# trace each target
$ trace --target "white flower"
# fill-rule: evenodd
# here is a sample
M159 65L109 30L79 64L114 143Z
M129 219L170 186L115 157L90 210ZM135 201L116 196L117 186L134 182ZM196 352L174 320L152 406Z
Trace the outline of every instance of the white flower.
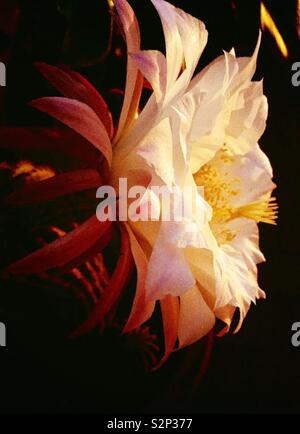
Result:
M192 42L197 39L202 41L206 40L206 32L201 24L197 26L194 21L194 33L188 30L192 18L162 1L156 1L155 4L160 14L164 28L167 51L166 59L160 52L142 52L133 56L153 88L153 95L141 117L142 129L138 123L132 129L125 143L135 143L135 152L145 160L159 178L168 185L196 185L204 187L204 196L213 211L211 222L204 227L198 224L196 215L188 233L186 221L176 224L162 222L159 227L142 223L135 225L135 232L153 248L149 261L145 291L146 300L160 300L163 306L169 303L169 307L162 309L165 321L165 328L177 329L171 333L174 344L178 336L180 346L189 344L200 338L212 328L216 317L222 319L227 325L223 332L228 331L236 306L240 311L239 328L252 302L265 294L258 288L256 264L264 259L259 249L257 222L275 223L276 205L270 202L270 195L274 187L271 168L267 158L259 148L257 142L265 129L267 113L267 102L262 89L262 82L252 82L261 37L251 58L236 58L234 51L225 53L208 66L189 83L190 78L203 47ZM139 131L145 131L150 118L152 129L138 144L132 139L139 136ZM168 26L169 18L171 23L180 22L180 31L176 32L176 25ZM192 49L186 53L181 49L181 45ZM171 33L182 36L181 43ZM152 118L146 117L150 106ZM185 65L185 69L180 73L179 65ZM173 50L167 47L170 40L173 45ZM199 28L205 35L199 37ZM189 233L192 227L194 234Z
M126 87L123 106L117 130L114 135L111 119L102 99L81 77L43 66L43 72L67 98L44 98L35 102L34 106L49 113L72 128L96 147L104 156L110 169L110 183L116 187L121 176L127 178L130 185L142 185L150 189L153 185L183 188L189 186L196 192L195 201L202 204L204 218L194 213L180 221L129 221L126 226L137 271L137 285L132 310L125 328L127 332L138 327L150 318L157 301L161 306L165 337L165 360L179 342L180 347L193 343L212 330L217 317L226 323L222 333L228 331L236 307L240 312L239 328L252 302L265 295L257 285L257 264L264 259L258 247L258 222L275 223L276 206L270 197L273 189L271 165L257 143L265 128L267 113L267 102L263 93L262 82L252 82L260 41L260 35L252 57L237 58L233 50L219 57L193 78L196 66L207 42L207 32L202 22L163 0L151 0L159 14L164 31L166 54L156 51L141 51L139 28L133 11L126 0L114 0L127 43L128 55ZM103 299L88 325L92 327L113 303L127 281L115 275L117 283ZM137 115L144 76L151 85L154 91L138 117ZM89 241L97 229L93 220L89 235ZM20 264L30 270L30 258ZM80 239L82 247L82 231L78 231ZM52 253L50 264L56 263ZM90 176L94 184L94 171ZM203 187L202 192L196 187Z

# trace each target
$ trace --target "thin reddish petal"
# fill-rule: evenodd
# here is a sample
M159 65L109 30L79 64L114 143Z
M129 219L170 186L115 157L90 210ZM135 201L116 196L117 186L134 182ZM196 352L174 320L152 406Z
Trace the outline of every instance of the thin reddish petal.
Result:
M96 238L90 248L84 251L81 255L77 256L65 265L57 269L57 274L63 274L67 273L74 268L80 266L84 264L92 258L93 258L107 246L111 240L113 235L113 225L111 224L103 234L100 238Z
M65 70L40 62L36 62L36 67L47 80L66 97L73 99L76 99L90 106L99 117L105 127L110 138L112 138L114 128L113 127L112 116L105 101L91 83L78 73L74 71Z
M87 333L93 329L102 322L104 318L112 309L116 304L120 297L124 288L125 288L129 281L134 264L130 249L130 241L126 230L121 225L121 253L111 279L105 292L97 305L91 314L83 324L76 330L72 333L72 337L77 337Z
M27 185L10 194L6 199L6 203L10 203L16 205L40 203L46 202L65 195L90 189L97 188L101 185L102 181L100 174L96 170L83 169L57 175L41 181Z
M93 216L73 231L36 251L16 262L10 265L4 270L4 274L15 275L20 275L37 274L58 267L63 267L80 257L88 250L96 244L102 243L102 249L106 246L110 239L112 225L111 221L99 222L95 216Z
M207 336L206 337L205 351L203 356L199 370L195 379L194 384L195 389L199 386L203 379L206 373L211 359L214 341L214 330L211 330Z
M78 80L79 81L87 88L92 92L96 93L101 100L101 106L104 111L101 118L101 116L99 116L106 127L109 135L110 139L112 139L114 134L114 127L112 115L106 102L101 95L93 85L84 77L76 71L70 70L71 71L67 71L73 78ZM98 111L95 112L98 113ZM99 103L100 105L100 100Z
M110 166L112 158L112 149L110 140L106 130L103 124L94 111L86 104L73 99L58 97L48 97L35 100L30 103L31 106L42 111L47 113L74 130L81 135L96 147L104 156Z
M46 160L49 165L52 162L60 162L61 158L61 154L68 156L71 164L74 165L75 160L77 167L85 165L91 168L99 167L103 156L85 139L72 130L65 128L40 128L0 127L0 148L14 151L18 151L19 155L27 157L32 153L31 159L37 156L36 150L40 159L42 154L47 154ZM70 160L70 155L74 159Z

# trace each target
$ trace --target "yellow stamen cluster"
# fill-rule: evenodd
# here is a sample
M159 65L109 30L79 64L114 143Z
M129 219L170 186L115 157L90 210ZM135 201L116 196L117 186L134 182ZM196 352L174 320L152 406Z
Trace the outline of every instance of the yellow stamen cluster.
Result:
M230 198L239 194L239 190L233 187L241 181L237 178L231 179L224 179L219 172L218 169L210 164L205 164L194 176L195 181L198 186L203 186L205 199L213 209L213 221L223 223L227 221L231 218L232 208L230 205Z
M211 225L213 231L219 243L222 244L230 242L236 235L227 228L224 228L224 224L234 219L243 217L251 219L257 222L262 222L270 224L276 224L277 213L278 207L275 198L271 197L266 198L240 206L233 206L231 203L233 197L238 195L240 191L237 186L240 182L240 178L229 178L227 173L221 174L215 165L208 163L201 168L194 176L196 184L204 187L204 195L205 199L213 209L213 215ZM229 164L234 161L234 157L229 155L224 147L220 152L218 157L222 160L222 163Z
M269 198L254 202L241 206L237 208L233 208L232 218L243 217L249 218L254 220L257 222L262 222L270 224L275 225L277 217L278 207L275 197Z

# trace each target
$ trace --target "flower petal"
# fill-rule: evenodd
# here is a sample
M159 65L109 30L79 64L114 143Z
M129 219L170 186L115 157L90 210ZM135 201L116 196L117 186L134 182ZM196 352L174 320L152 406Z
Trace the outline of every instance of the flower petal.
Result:
M136 150L136 153L143 158L168 187L169 186L173 185L175 178L174 167L172 163L173 159L179 157L174 153L172 135L169 120L165 119L153 129L150 132L141 143Z
M91 169L82 169L79 170L56 175L48 179L26 185L23 187L15 191L5 199L6 203L10 203L16 205L39 203L43 203L68 194L98 187L101 185L102 181L101 177L98 171Z
M191 169L194 173L213 156L216 151L225 143L233 154L245 154L253 148L265 129L268 108L266 99L263 93L262 82L251 82L255 69L259 44L259 40L254 53L251 58L236 58L234 52L226 53L215 60L195 77L189 87L189 91L178 104L178 112L183 114L190 124L190 128L186 135L189 139L188 143L191 148Z
M35 64L37 68L46 79L67 98L76 99L90 106L99 117L105 127L110 138L112 138L113 132L113 126L111 114L103 98L93 86L82 76L78 72L63 70L42 62L36 62Z
M126 224L125 226L129 236L132 254L134 259L137 270L137 279L136 292L131 312L123 331L125 334L137 328L145 322L150 318L154 310L155 304L154 302L146 302L145 284L146 280L148 265L148 260L129 224Z
M89 332L103 321L106 315L110 313L118 301L121 295L123 290L129 282L133 268L133 258L131 254L128 234L124 227L120 225L121 235L121 252L117 264L107 288L94 309L86 321L72 333L71 337L77 337Z
M61 267L65 267L71 262L80 257L88 250L97 245L98 251L105 247L110 240L111 234L112 222L108 221L104 222L99 222L95 215L74 230L63 237L57 239L53 242L32 253L7 267L3 272L9 275L19 275L38 274L50 269Z
M146 297L148 301L153 301L161 299L168 295L180 295L187 291L194 286L195 280L184 254L183 250L170 242L170 238L172 238L172 227L166 222L162 222L160 231L156 241L149 261L147 278L146 281Z
M177 80L184 62L185 64L185 69L178 81L179 86L178 90L187 86L193 74L207 41L207 33L204 24L199 20L186 13L180 9L163 0L151 0L158 12L161 20L164 32L166 48L167 70L167 92L169 92Z
M215 298L216 290L214 263L213 251L206 248L197 248L190 247L185 250L185 255L191 267L193 273L199 286L206 291L205 298L213 299L212 306L213 308Z
M155 51L139 52L132 58L138 63L141 70L148 78L157 94L151 96L135 123L126 137L121 142L117 157L120 164L126 157L150 131L153 128L163 119L167 116L171 106L179 98L183 95L188 86L202 52L207 40L207 33L203 23L195 18L163 0L151 0L160 15L162 23L165 37L166 47L166 60ZM180 76L178 76L183 66L185 67Z
M225 323L225 327L219 332L217 336L220 337L224 336L225 334L229 332L233 316L235 312L236 308L236 307L228 305L226 305L221 308L215 309L214 314L215 312L216 317Z
M96 147L105 157L109 165L111 164L112 156L112 150L110 140L103 124L93 110L85 104L73 99L58 97L48 97L35 100L30 103L31 106L49 114L74 130L81 135Z
M262 33L263 32L259 31L258 39L252 56L250 57L241 57L237 58L239 68L239 72L232 84L231 92L233 93L240 87L244 88L249 82L252 79L255 72L258 54L261 42Z
M138 70L137 66L131 55L139 51L140 49L140 35L139 26L133 10L126 0L115 0L114 2L122 25L125 36L128 54L127 63L127 73L125 93L124 100L117 131L114 142L118 142L125 129L128 130L137 112L143 84L143 78L141 74Z
M30 158L33 162L37 157L37 153L39 159L43 159L48 164L61 165L61 153L68 157L68 167L77 167L99 168L101 161L101 157L94 147L88 141L71 129L61 128L40 128L0 127L0 148L15 151L24 158Z
M221 129L216 129L215 125L217 117L222 108L223 99L222 95L218 100L206 101L205 94L199 93L198 95L190 92L182 97L180 101L173 108L170 115L170 120L175 143L180 143L181 149L185 156L186 162L190 167L193 174L202 166L211 159L224 143L224 133Z
M233 189L239 193L230 196L230 205L239 206L260 200L266 195L271 193L276 186L272 181L272 169L268 159L264 152L260 148L256 143L251 151L244 155L237 155L233 156L229 155L229 159L224 161L222 154L217 154L215 158L209 163L216 168L225 182L235 181Z
M191 289L180 296L180 311L178 329L179 346L181 348L185 346L190 345L197 341L207 334L214 326L215 322L215 316L204 300L198 287L195 286Z
M226 130L226 143L231 151L237 154L237 153L244 154L252 150L255 145L262 135L265 129L268 110L268 105L266 97L263 94L262 82L252 82L241 94L239 98L242 103L232 110L230 118Z
M226 244L218 251L217 260L222 272L222 286L217 295L215 308L219 308L229 304L232 306L238 307L241 313L242 320L245 316L250 306L251 302L255 303L257 298L260 298L263 294L258 285L257 280L257 272L256 267L252 269L248 267L248 265L244 260L243 254L238 250L227 244Z
M132 55L132 57L138 66L143 75L147 80L150 84L154 92L157 102L161 101L165 94L167 82L166 83L167 75L167 65L165 56L159 51L151 50L146 51L141 51L137 53Z
M227 227L235 235L233 239L229 242L229 245L239 251L249 269L252 269L258 264L265 261L264 256L260 250L259 245L259 235L258 226L256 222L252 220L245 218L239 218L235 219L228 223Z

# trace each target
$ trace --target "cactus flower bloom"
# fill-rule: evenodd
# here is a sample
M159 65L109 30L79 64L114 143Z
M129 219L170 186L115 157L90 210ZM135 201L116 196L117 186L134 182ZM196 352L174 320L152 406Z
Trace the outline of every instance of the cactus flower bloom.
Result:
M208 35L203 22L162 0L151 0L161 19L165 41L165 54L154 50L141 51L139 25L132 9L126 0L113 0L122 27L128 50L126 85L122 110L117 127L113 126L110 113L104 101L92 85L77 73L42 64L37 65L41 72L64 96L44 98L33 101L30 105L49 114L74 130L99 151L99 165L56 176L35 187L42 198L43 186L53 196L98 186L104 177L114 187L122 176L132 185L142 185L148 190L152 185L183 188L188 186L195 190L195 200L202 204L203 214L200 222L197 213L179 221L131 221L120 223L122 236L122 256L106 292L92 314L77 332L82 333L97 325L113 306L128 282L127 273L134 261L137 271L137 284L131 312L123 330L129 332L137 328L151 317L157 302L161 307L165 340L165 360L175 348L191 344L207 334L214 326L216 317L224 322L225 326L221 333L228 332L236 308L240 313L239 329L251 303L265 294L257 285L257 264L265 259L258 247L258 222L275 223L276 205L271 197L273 187L271 165L257 143L265 128L267 113L267 102L263 93L262 82L253 82L260 37L252 57L236 57L234 50L219 57L198 74L194 75L197 64L206 44ZM103 248L109 240L110 222L99 223L94 216L70 234L8 267L10 273L38 272L68 263L90 251L97 239ZM144 78L150 83L153 92L137 117ZM55 255L59 248L63 254Z

